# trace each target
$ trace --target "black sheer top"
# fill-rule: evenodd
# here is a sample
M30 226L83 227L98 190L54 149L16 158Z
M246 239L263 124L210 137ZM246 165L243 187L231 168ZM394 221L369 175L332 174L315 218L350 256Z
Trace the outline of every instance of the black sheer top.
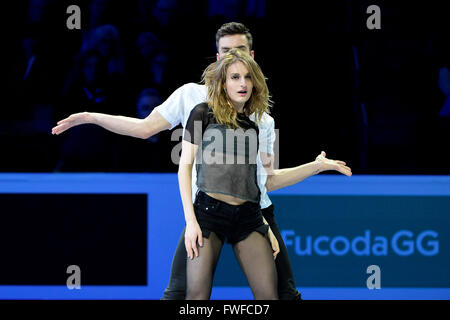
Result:
M256 162L258 150L258 126L244 114L238 113L238 128L234 129L222 124L218 124L214 115L207 103L200 103L191 112L185 128L184 140L199 146L196 156L197 187L204 192L219 193L229 195L248 201L260 203L260 192L257 182L257 166Z

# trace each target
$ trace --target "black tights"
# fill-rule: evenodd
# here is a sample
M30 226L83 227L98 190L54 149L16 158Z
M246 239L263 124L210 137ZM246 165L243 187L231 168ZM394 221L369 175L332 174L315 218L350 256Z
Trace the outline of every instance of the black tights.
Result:
M288 253L273 213L274 208L273 204L267 208L261 210L271 229L278 241L280 247L280 251L275 261L277 271L278 291L278 297L282 300L301 300L301 295L296 288L292 268L289 259ZM183 230L178 243L172 263L171 272L168 285L165 290L161 299L164 300L184 300L186 292L186 266L187 256L185 246L185 234Z
M247 238L233 245L234 253L247 279L255 299L258 300L269 300L278 299L277 286L277 275L271 247L267 238L262 235L258 232L252 232ZM203 247L199 247L199 256L192 259L187 258L187 277L186 300L205 300L210 298L214 274L223 244L216 234L211 232L209 238L203 238Z

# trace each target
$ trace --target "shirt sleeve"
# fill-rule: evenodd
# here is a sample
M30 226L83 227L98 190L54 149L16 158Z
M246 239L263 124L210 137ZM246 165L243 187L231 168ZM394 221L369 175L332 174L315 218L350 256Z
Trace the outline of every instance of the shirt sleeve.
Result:
M267 117L264 120L263 124L259 126L259 135L260 151L266 153L274 155L274 145L276 137L275 130L275 123L273 118L268 115L264 115Z
M180 87L171 94L167 100L157 107L155 108L161 115L164 118L171 124L171 129L172 129L181 123L184 126L186 119L193 107L202 102L206 101L207 90L205 86L193 83L189 83Z
M205 117L205 104L203 103L196 106L191 112L188 119L185 127L184 136L184 140L196 145L200 145L202 141L202 136L205 125L206 118Z
M166 120L171 124L171 129L177 126L181 122L183 113L184 106L183 105L184 101L183 96L186 90L186 85L183 85L172 93L162 104L155 108L161 115Z

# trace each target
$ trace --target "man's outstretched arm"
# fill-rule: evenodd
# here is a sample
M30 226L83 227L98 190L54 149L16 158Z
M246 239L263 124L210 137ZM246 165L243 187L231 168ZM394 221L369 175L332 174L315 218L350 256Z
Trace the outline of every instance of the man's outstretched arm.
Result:
M52 130L52 134L56 134L58 135L72 127L83 124L95 124L115 133L139 138L146 139L164 130L169 129L173 126L165 119L161 115L157 110L153 110L151 114L144 119L141 119L116 115L112 115L100 113L82 112L73 114L66 118L58 122L56 126Z
M337 171L347 176L351 176L352 174L351 168L347 166L345 162L338 160L326 159L326 153L322 151L320 155L316 157L315 161L295 167L283 169L273 169L273 155L265 153L261 153L261 159L268 175L266 183L267 192L276 190L295 184L321 172L332 170Z
M98 125L112 132L123 135L146 139L158 133L163 130L172 129L182 122L183 116L186 112L185 109L192 107L206 100L206 86L194 83L189 83L180 87L176 90L160 105L154 108L151 114L144 119L98 113L86 112L76 113L58 122L56 126L52 130L52 134L60 134L72 127L77 125L90 123Z

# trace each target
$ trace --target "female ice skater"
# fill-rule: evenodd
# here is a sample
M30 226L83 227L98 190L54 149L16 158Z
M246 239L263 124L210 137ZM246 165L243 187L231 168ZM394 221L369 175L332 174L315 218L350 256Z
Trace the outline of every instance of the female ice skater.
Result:
M271 247L267 237L268 228L263 219L260 204L260 192L257 179L258 131L258 124L264 113L268 113L270 104L269 93L262 71L249 54L242 50L232 49L223 58L208 66L204 72L203 78L208 90L207 101L196 106L191 112L186 125L178 174L181 195L186 223L185 244L188 257L187 268L186 299L210 299L214 272L225 240L232 245L235 255L247 278L255 299L278 299L277 286L277 275ZM196 163L197 185L198 189L194 204L192 200L192 168L195 157ZM249 119L250 114L254 114L255 122Z

